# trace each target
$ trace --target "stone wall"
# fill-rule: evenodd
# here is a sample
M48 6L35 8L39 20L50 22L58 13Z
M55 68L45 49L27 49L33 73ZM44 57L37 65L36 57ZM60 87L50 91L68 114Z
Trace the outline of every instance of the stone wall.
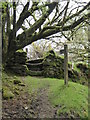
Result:
M77 65L77 69L78 67L82 73L88 78L90 79L90 73L89 75L90 69L89 65L87 65L84 63L77 63L76 67Z
M17 50L11 58L7 60L6 65L6 69L7 69L13 72L14 73L21 75L26 75L28 71L28 69L26 65L27 55L27 53L22 50Z
M37 76L41 76L53 78L60 78L58 79L64 78L64 58L61 57L56 55L56 53L52 50L48 52L47 53L45 57L44 58L35 60L27 61L27 53L22 50L17 50L19 51L16 51L13 57L7 61L6 68L9 70L13 71L13 72L18 74L21 75L26 75ZM71 80L72 78L72 81L76 82L80 80L80 77L82 77L82 73L81 75L82 72L84 76L88 73L88 68L84 65L80 64L79 63L76 67L80 69L80 72L77 71L77 69L72 69L72 66L69 62L68 65L68 75Z
M53 50L49 51L43 61L43 76L47 77L56 78L64 78L64 58L57 56ZM73 70L70 64L68 64L68 74L69 78L71 78L75 79L79 78L79 75L77 71Z
M58 78L63 78L64 76L64 68L63 70L64 59L56 55L54 51L50 50L52 51L49 51L44 59L43 64L43 76L47 77Z

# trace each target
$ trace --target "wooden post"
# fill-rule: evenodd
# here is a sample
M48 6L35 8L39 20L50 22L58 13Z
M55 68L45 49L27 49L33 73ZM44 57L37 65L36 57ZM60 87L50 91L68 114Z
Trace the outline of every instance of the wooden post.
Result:
M68 85L68 47L65 43L64 48L64 84L67 85Z
M2 8L1 10L2 6L0 9L0 120L2 119L2 90L1 92L2 88Z

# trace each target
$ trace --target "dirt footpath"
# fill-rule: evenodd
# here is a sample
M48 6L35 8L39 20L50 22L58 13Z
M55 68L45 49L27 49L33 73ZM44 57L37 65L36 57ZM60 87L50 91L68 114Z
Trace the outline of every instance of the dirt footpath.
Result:
M32 96L29 96L28 93L22 94L19 96L13 99L9 100L3 100L2 103L2 114L3 118L57 118L56 113L57 110L51 105L48 99L48 89L46 88L42 88L44 89L40 89L38 93L35 95L34 96L34 92Z
M40 118L55 118L56 116L56 111L57 111L50 103L48 99L48 92L47 88L45 88L41 89L38 93L38 94L35 102L34 100L32 104L35 106L36 106L35 109L37 112L37 117Z

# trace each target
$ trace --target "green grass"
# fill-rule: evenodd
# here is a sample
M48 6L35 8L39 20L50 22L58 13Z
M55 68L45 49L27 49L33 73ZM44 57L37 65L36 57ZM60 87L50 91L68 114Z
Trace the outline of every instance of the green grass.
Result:
M71 82L70 81L68 86L65 86L63 82L63 81L60 81L58 82L52 86L50 88L49 98L51 102L54 106L62 106L58 109L58 113L59 115L61 114L65 114L67 113L69 117L73 112L77 117L79 115L81 117L87 117L88 115L88 88L85 86L83 86L79 84Z
M81 118L88 117L88 87L86 86L71 82L70 81L68 86L65 86L64 84L64 80L55 79L49 78L41 78L31 77L29 76L25 78L26 80L26 84L30 87L26 87L28 88L28 92L31 93L32 93L36 91L36 94L39 88L42 88L49 87L49 99L52 105L55 106L60 106L62 107L58 108L58 115L62 114L66 114L67 113L70 118L71 114L74 114L76 116L83 117Z
M23 91L23 87L18 84L14 84L14 81L21 81L22 84L22 78L18 76L8 73L4 72L2 72L2 83L3 97L5 99L10 99L16 97L17 97L16 94L19 95L20 91Z
M38 90L38 89L50 86L51 84L53 84L53 80L56 80L56 79L53 78L51 79L51 78L38 78L38 77L30 77L30 76L28 76L25 78L25 82L28 87L27 87L27 89L30 94ZM58 80L58 79L57 80Z
M49 100L53 106L57 106L58 108L58 112L57 110L58 115L64 114L63 115L67 113L69 117L73 114L76 116L79 116L83 118L86 117L88 117L88 87L77 83L71 82L69 80L69 85L67 86L64 85L64 80L62 79L46 78L33 77L27 76L23 78L26 85L25 87L18 86L18 85L13 83L14 80L16 79L21 80L22 83L22 77L18 76L11 75L9 74L3 73L2 80L3 78L2 83L3 86L1 87L5 87L9 88L10 92L11 90L14 95L16 93L14 92L18 89L20 94L20 90L24 90L30 94L36 93L37 95L38 93L37 91L41 88L46 88L50 91L48 92L49 96Z

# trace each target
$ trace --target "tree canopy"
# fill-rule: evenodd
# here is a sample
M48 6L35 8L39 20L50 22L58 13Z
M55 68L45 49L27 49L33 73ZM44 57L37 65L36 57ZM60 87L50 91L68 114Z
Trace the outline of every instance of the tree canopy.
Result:
M10 2L12 3L7 2L3 2L2 5L2 22L3 40L3 51L7 53L7 52L11 54L11 51L13 54L13 52L26 46L37 40L49 38L51 36L57 34L55 33L59 33L64 36L65 36L64 32L68 32L69 30L70 35L74 34L74 32L78 26L82 25L84 26L87 24L89 24L88 19L90 17L90 13L88 12L87 11L90 5L90 2L82 2L73 0L69 1L57 2L39 2L31 1L31 0L27 2L26 3L18 1L19 2ZM20 29L24 32L21 32L23 33L17 34ZM18 9L20 13L17 17L18 11ZM73 6L74 2L76 4L75 7ZM22 8L21 12L20 9L20 8Z

